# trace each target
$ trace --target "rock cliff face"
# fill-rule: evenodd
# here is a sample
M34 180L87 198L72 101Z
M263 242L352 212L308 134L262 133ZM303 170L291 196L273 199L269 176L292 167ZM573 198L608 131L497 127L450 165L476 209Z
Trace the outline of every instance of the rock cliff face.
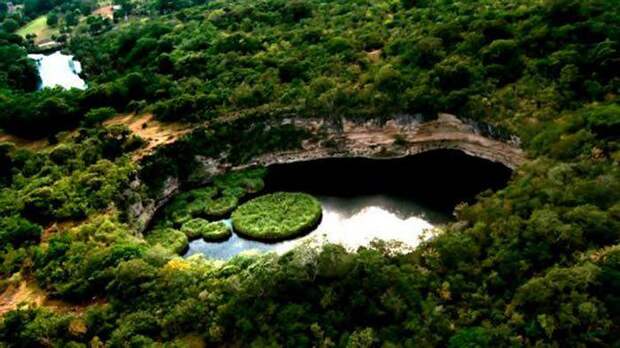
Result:
M524 161L524 155L519 146L518 139L514 138L504 141L494 139L484 136L473 126L462 121L450 114L440 114L436 120L422 123L412 116L401 116L381 124L376 122L356 123L345 120L340 129L329 127L319 122L307 121L291 121L300 127L304 127L316 133L325 133L319 141L306 141L301 148L293 151L266 154L246 164L231 169L238 169L255 165L267 166L277 163L286 163L336 157L358 157L383 159L404 157L439 149L453 149L462 151L470 155L501 163L509 168L514 169Z
M132 204L127 207L127 216L130 223L141 233L146 229L158 210L176 194L180 191L180 181L176 178L168 177L164 183L161 191L157 199L148 198L144 198L139 195L132 192L125 192L126 196L130 196L134 198ZM137 180L133 184L137 190L137 188L140 184Z
M361 122L343 121L337 124L322 120L292 119L282 121L308 130L313 134L320 135L312 139L306 140L299 149L265 154L245 164L234 166L227 162L225 157L220 159L197 158L202 165L198 170L203 173L204 183L209 182L212 177L226 172L258 165L263 166L329 158L351 158L356 157L378 159L400 158L434 150L445 149L459 150L469 155L500 163L511 169L518 167L526 159L520 148L518 139L513 137L501 140L487 136L476 126L462 121L450 114L440 114L436 120L423 122L418 118L408 115L399 115L386 122L371 121ZM169 178L158 198L135 202L128 211L129 221L140 231L144 230L159 208L178 192L181 186L177 178Z

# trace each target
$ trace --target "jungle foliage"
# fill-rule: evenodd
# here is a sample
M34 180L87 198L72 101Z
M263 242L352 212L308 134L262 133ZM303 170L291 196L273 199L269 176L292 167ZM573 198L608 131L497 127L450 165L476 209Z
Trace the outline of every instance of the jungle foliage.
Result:
M10 144L0 144L0 290L22 279L39 284L50 296L80 308L77 312L27 305L4 314L0 322L0 343L12 346L183 346L193 339L212 345L321 347L428 346L469 347L538 346L612 347L619 345L620 301L620 123L618 62L620 9L613 0L428 1L218 0L204 4L192 1L155 1L157 12L147 21L131 21L107 32L84 32L73 37L68 46L83 63L90 88L84 91L34 90L32 63L25 58L27 44L15 35L0 32L0 81L0 128L29 137L50 136L51 148L35 152ZM408 254L396 254L381 244L351 252L332 244L320 250L301 248L284 255L239 256L223 264L197 256L182 260L176 253L187 243L180 228L189 219L225 215L239 203L233 201L262 187L261 175L230 174L193 193L191 189L211 176L198 170L201 160L225 157L233 164L246 163L262 153L300 147L311 136L281 119L312 117L335 122L342 117L389 119L397 113L422 113L431 118L439 110L502 126L520 137L529 158L503 190L481 195L477 203L456 208L458 222ZM111 112L152 110L160 119L207 124L136 164L130 157L140 142L122 127L104 128L98 123ZM154 197L171 176L190 186L146 238L127 218L125 211L138 205L135 196ZM67 137L54 133L83 125Z

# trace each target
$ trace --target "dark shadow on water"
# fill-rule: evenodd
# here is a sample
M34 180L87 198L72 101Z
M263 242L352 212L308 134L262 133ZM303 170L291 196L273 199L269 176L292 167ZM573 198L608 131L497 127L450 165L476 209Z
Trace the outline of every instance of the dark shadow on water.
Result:
M496 190L505 186L511 176L512 171L504 165L468 155L458 150L436 150L417 155L398 159L381 160L358 158L336 158L275 165L270 166L266 180L266 186L268 191L301 191L317 195L347 197L382 194L399 197L450 214L459 202L473 202L477 194L487 189Z

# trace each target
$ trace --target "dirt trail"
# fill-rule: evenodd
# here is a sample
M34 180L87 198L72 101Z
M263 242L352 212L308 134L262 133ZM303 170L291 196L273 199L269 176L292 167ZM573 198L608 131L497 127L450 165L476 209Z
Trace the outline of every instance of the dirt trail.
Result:
M31 303L39 307L44 301L46 297L45 293L40 289L31 285L27 282L24 281L19 283L19 285L10 285L0 296L0 316L7 312L16 309L20 303Z
M152 114L143 114L139 115L129 114L116 116L103 123L107 126L123 124L129 128L133 134L140 136L148 144L135 152L133 158L137 160L151 153L156 147L174 142L178 138L187 133L193 128L189 125L178 123L164 123L156 120Z
M57 312L81 314L90 306L96 304L102 304L106 302L102 299L93 299L84 303L69 303L61 300L49 298L46 292L37 285L35 281L31 280L24 280L14 284L9 285L0 295L0 317L2 317L5 313L16 309L23 304L27 304L36 307L45 307Z

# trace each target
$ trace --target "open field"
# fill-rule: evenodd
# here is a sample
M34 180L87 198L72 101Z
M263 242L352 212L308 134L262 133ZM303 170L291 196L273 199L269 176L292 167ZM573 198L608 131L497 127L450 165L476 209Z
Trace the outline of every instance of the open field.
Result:
M27 24L21 28L16 32L19 36L25 37L29 34L35 34L36 36L35 43L38 44L44 43L52 40L52 36L59 33L58 29L49 27L46 22L46 16L42 15Z

